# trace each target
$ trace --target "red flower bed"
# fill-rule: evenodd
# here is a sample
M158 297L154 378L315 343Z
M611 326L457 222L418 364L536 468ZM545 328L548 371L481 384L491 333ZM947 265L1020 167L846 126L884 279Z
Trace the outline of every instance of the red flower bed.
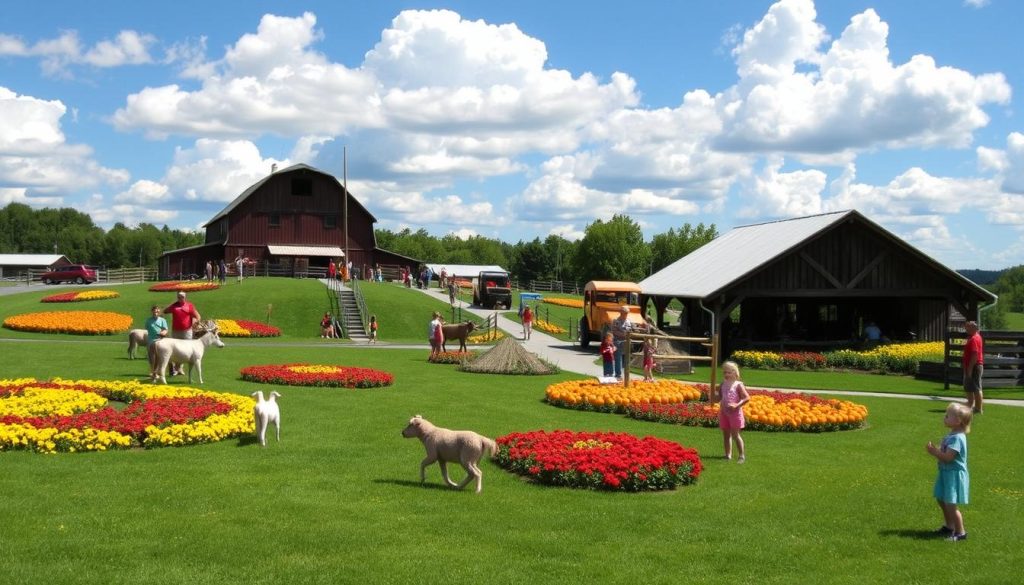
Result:
M507 469L545 484L590 489L640 491L672 489L695 482L702 470L702 464L696 450L683 447L677 443L652 437L638 438L630 434L609 432L578 432L566 430L556 430L551 432L537 431L510 434L497 439L498 447L497 462Z
M76 429L91 428L103 431L113 431L129 435L140 440L146 428L152 425L159 427L171 424L181 424L204 419L214 414L226 414L232 410L232 405L207 397L186 397L184 398L154 398L149 400L131 403L124 410L118 410L108 406L96 411L83 412L68 416L22 417L10 415L0 416L0 424L27 424L37 428L55 428L61 431ZM35 387L44 386L37 383Z
M154 292L161 292L180 291L193 292L219 289L219 284L215 283L200 281L169 281L150 286L148 290Z
M279 328L258 322L246 320L236 320L236 323L250 332L250 337L273 337L281 335L281 331Z
M393 383L393 376L389 373L368 368L326 365L317 365L302 363L289 364L267 365L246 367L241 370L242 379L255 382L287 385L333 387L366 388L388 386Z

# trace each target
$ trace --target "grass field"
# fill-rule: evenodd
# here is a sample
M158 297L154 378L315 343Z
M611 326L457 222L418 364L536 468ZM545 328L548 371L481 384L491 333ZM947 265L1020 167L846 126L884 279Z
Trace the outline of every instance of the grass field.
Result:
M192 447L45 456L26 452L0 452L0 487L7 503L0 507L0 583L380 583L1010 583L1022 568L1024 468L1016 447L1024 409L991 405L970 434L971 504L963 508L970 539L953 545L929 536L942 520L930 493L936 466L923 444L941 437L943 402L850 396L871 409L867 429L831 434L745 433L749 461L743 466L722 461L720 431L637 421L616 415L558 409L541 402L547 384L579 376L517 377L462 373L449 366L426 364L426 351L320 342L314 329L324 301L314 283L253 278L236 289L191 295L205 314L222 306L236 318L256 318L275 294L271 324L311 328L279 339L231 340L204 360L205 389L245 394L273 388L240 381L238 371L245 365L302 361L378 368L395 374L394 386L370 390L278 387L283 419L282 441L261 448L249 437ZM537 429L611 430L656 436L698 449L706 468L696 484L665 493L618 494L535 486L485 461L483 494L442 489L437 466L429 468L426 485L419 484L420 443L398 435L408 418L418 413L447 428L470 428L491 436ZM141 379L145 362L126 360L122 338L23 334L2 330L0 377ZM395 287L371 291L363 290L386 331L420 341L433 299ZM2 297L0 315L42 309L36 298ZM119 287L131 313L141 319L156 293L130 294ZM744 374L752 385L758 385L753 371ZM278 304L303 308L278 310Z

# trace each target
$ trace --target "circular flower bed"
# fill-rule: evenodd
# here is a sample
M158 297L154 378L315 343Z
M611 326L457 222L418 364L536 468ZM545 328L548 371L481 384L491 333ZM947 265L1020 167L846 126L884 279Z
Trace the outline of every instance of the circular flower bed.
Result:
M200 281L169 281L150 286L148 290L154 292L165 292L178 291L193 292L219 289L219 284L210 282Z
M427 358L430 363L448 364L461 364L466 361L472 359L477 355L476 352L464 351L449 351L445 352L439 352Z
M578 432L566 430L556 430L551 432L537 431L510 434L497 439L498 448L497 461L499 465L543 484L591 489L635 491L674 489L678 486L693 483L701 473L702 464L696 450L683 447L677 443L651 437L638 438L630 434L609 432Z
M849 401L833 399L825 399L812 395L761 390L749 390L750 400L743 408L747 430L774 431L828 432L861 428L865 425L868 412L866 407ZM625 413L634 418L691 426L718 427L718 403L694 402L683 404L641 404L630 406Z
M40 302L48 303L71 302L77 302L117 298L121 296L118 292L105 290L89 290L91 291L71 292L61 293L48 296L41 299Z
M47 382L30 379L0 380L0 450L24 449L45 453L87 451L101 451L118 448L172 446L211 442L253 432L252 398L233 394L208 392L190 388L144 385L134 381L116 382L89 380L72 381L56 378ZM120 410L108 404L111 400L128 404Z
M42 312L16 315L9 317L3 321L3 327L20 331L98 335L106 335L126 332L132 326L132 317L120 313L96 311L48 311Z
M326 365L317 365L301 363L290 364L251 366L241 369L242 380L256 382L286 385L359 388L369 388L387 386L393 384L393 376L389 373L368 368Z
M218 329L218 334L223 337L274 337L282 335L279 328L253 321L244 320L222 319L215 319Z
M545 392L547 402L553 405L573 409L623 413L628 406L646 403L669 404L700 399L700 391L695 387L673 380L663 379L652 382L632 381L628 389L621 384L602 384L593 379L561 382L548 386Z

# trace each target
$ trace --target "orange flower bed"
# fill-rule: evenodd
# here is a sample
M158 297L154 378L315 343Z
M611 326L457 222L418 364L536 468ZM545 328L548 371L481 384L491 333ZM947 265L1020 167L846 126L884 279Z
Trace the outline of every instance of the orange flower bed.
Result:
M166 292L177 291L194 292L210 290L214 290L219 288L219 284L210 282L200 281L171 281L152 285L148 290L154 292Z
M544 297L541 302L573 308L583 308L583 299L557 298L550 298Z
M623 413L630 406L647 403L670 404L700 399L700 391L693 386L674 380L663 379L652 382L632 381L628 389L620 383L612 384L602 384L593 379L562 382L548 386L545 393L547 402L553 405L573 409Z
M126 332L132 326L132 317L120 313L97 311L50 311L44 312L15 315L4 320L3 327L21 331L94 335L107 335Z
M92 290L88 291L82 291L61 293L44 297L39 301L46 303L69 302L77 302L117 298L121 295L118 292L105 290Z

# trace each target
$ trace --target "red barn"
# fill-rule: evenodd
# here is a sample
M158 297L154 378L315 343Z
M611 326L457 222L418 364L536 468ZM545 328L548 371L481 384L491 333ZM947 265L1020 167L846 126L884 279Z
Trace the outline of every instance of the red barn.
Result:
M223 258L230 267L238 255L251 260L256 275L322 275L331 259L340 265L344 261L347 250L355 272L377 264L392 266L418 265L419 261L377 248L374 230L375 217L349 193L346 201L344 186L333 176L303 163L270 174L248 188L205 224L205 241L202 245L165 252L159 259L160 278L178 278L192 274L203 275L207 260L216 263Z

